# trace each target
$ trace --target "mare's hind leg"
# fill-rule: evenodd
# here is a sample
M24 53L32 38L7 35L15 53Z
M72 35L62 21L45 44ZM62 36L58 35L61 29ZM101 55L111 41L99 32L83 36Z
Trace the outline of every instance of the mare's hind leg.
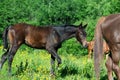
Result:
M112 65L113 63L111 57L111 53L110 53L107 59L106 64L107 72L108 76L108 80L113 80L112 73Z
M0 63L0 69L2 69L3 65L7 59L8 55L9 48L8 50L7 48L7 51L2 55Z
M11 67L14 56L16 52L19 47L19 45L15 44L14 46L13 44L8 54L8 64L9 70L8 68L10 74L11 72Z
M117 52L112 53L113 66L113 70L115 73L118 79L119 80L120 80L120 69L119 64L120 56L120 52L119 51L115 51Z

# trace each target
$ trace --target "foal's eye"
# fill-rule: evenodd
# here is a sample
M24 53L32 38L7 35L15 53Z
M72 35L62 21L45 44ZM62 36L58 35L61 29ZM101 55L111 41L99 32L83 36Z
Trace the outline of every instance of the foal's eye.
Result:
M81 35L84 33L80 32Z

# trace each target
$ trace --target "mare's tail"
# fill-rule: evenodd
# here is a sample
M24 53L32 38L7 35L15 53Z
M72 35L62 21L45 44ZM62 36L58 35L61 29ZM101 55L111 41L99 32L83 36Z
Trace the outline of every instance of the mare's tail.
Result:
M95 73L98 80L99 80L100 76L100 65L103 55L103 39L101 25L102 27L101 23L104 21L105 17L101 17L103 18L100 18L96 26L95 33L94 37L95 35L94 51L93 49L94 55L94 63Z
M8 28L4 28L6 29L4 30L2 38L3 38L3 43L4 49L8 49L8 42L7 38L8 32L9 27L6 27Z

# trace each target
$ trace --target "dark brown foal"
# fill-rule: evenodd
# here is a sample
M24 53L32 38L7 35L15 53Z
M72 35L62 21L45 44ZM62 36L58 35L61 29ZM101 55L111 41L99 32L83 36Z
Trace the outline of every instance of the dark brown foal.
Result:
M50 70L51 75L54 75L54 67L55 59L56 59L58 63L58 67L60 63L61 65L61 59L57 53L57 51L61 46L62 42L73 37L74 37L85 47L87 45L86 36L85 27L88 25L84 25L84 26L81 24L77 26L73 25L69 25L53 26L44 26L38 27L23 23L18 23L20 24L16 24L5 29L4 34L3 32L3 36L4 48L5 48L8 50L2 55L0 63L0 67L1 69L3 65L8 58L9 73L11 73L11 67L14 56L16 53L19 47L23 44L25 44L33 48L44 49L46 49L51 55L51 72ZM6 40L9 40L9 48L8 45L8 41Z

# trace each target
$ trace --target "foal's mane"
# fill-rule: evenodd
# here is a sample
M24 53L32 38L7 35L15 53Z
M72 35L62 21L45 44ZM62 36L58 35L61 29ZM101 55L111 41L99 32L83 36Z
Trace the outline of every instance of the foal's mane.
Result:
M68 25L70 24L65 24L64 27L69 27L67 26L72 27L78 27L75 25L70 25L72 24Z

